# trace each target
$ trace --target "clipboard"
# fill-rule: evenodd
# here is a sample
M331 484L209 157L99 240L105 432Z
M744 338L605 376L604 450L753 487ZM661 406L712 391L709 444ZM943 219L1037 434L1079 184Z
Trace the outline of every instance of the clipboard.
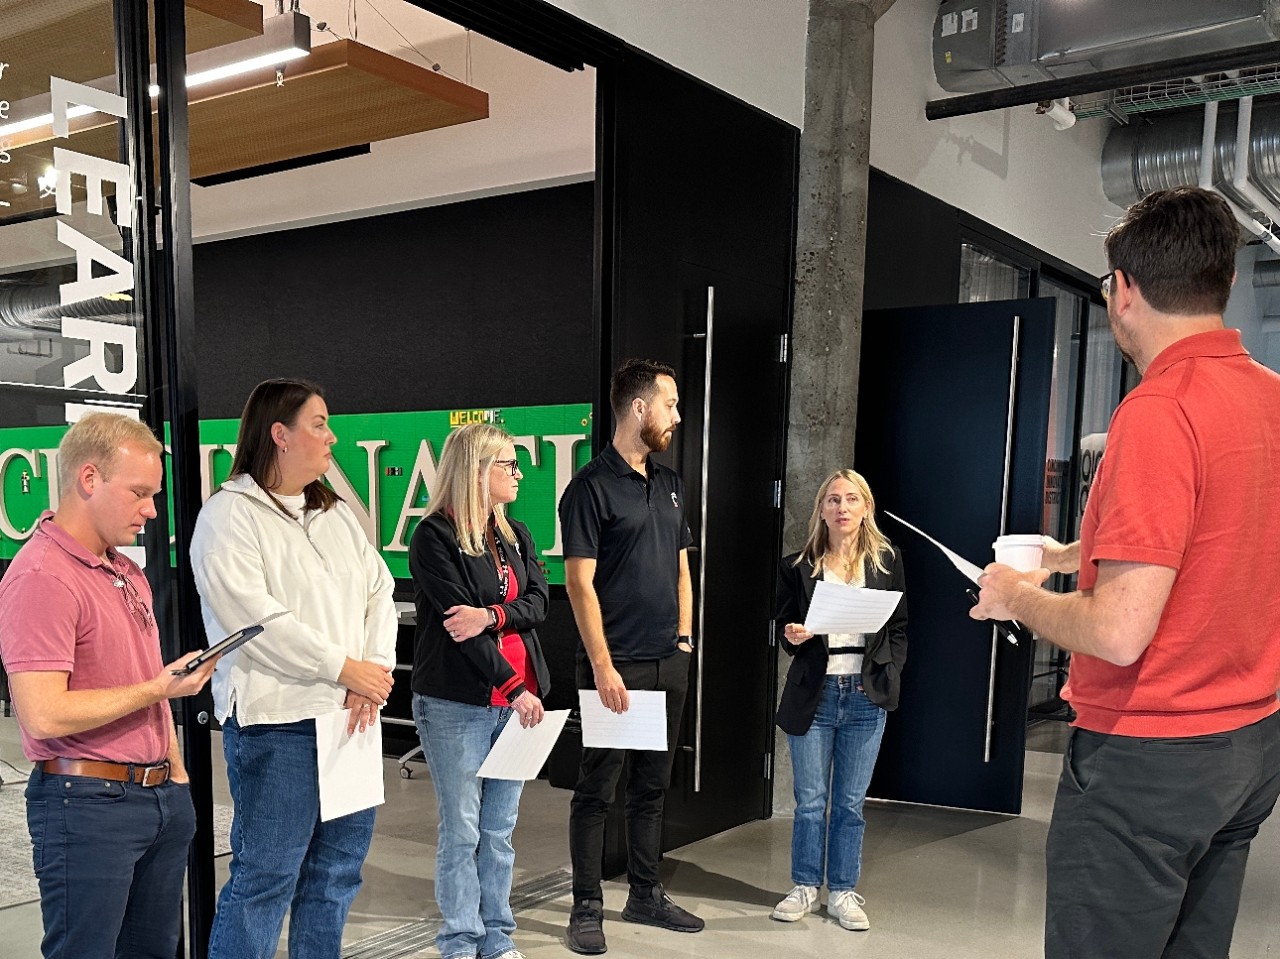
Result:
M171 670L172 674L177 676L188 675L198 669L212 658L233 650L263 632L264 628L263 624L255 624L236 631L224 639L206 649L182 666Z

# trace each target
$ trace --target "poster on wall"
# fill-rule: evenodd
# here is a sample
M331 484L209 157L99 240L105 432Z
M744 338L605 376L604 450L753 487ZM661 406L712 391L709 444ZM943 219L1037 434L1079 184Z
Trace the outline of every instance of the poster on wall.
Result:
M468 423L487 421L512 434L523 477L517 501L509 509L510 515L529 526L550 583L563 584L563 545L557 510L558 499L575 472L590 459L591 404L566 405L334 415L329 423L337 437L327 481L352 508L371 542L379 549L394 576L408 579L408 542L417 523L426 511L443 443L450 431ZM10 560L28 537L41 511L57 506L57 450L65 425L0 429L0 560ZM229 475L238 431L238 419L203 420L200 425L200 468L202 501Z

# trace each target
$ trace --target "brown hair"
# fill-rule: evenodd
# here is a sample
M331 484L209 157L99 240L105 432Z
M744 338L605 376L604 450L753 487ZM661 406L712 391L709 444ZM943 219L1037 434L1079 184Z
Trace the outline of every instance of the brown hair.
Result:
M236 451L230 475L249 475L285 515L293 515L271 492L281 481L277 450L271 435L272 424L279 422L290 428L294 427L301 409L312 396L324 397L320 385L301 379L277 378L261 382L252 390L241 415ZM327 511L342 499L319 478L304 487L305 509Z
M1219 194L1199 188L1186 186L1151 192L1128 208L1124 216L1110 229L1104 244L1110 267L1122 272L1135 283L1150 306L1161 313L1183 315L1221 314L1225 310L1235 273L1235 257L1240 241L1239 228L1228 204Z
M665 375L674 378L675 372L672 367L652 360L631 358L626 360L616 369L611 378L610 391L610 405L616 419L620 420L626 416L632 400L638 397L648 402L655 392L657 376Z
M883 556L892 555L892 549L887 538L878 528L874 517L875 502L868 483L862 475L851 469L841 469L830 474L819 487L810 520L808 538L793 565L806 561L812 564L815 579L821 574L828 543L828 532L822 517L822 504L832 484L838 479L843 478L855 486L866 504L866 510L860 527L854 556L856 563L864 568L868 557L877 570L889 572Z

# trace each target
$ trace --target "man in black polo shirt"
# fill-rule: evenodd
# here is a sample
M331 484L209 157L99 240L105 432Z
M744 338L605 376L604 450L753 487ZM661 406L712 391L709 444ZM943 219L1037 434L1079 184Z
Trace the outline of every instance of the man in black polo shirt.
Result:
M664 801L687 687L692 637L692 589L687 557L691 536L684 515L684 490L677 473L649 458L651 453L665 451L680 420L674 370L657 362L627 359L612 376L610 400L616 426L611 445L578 472L566 489L559 506L564 539L566 583L579 632L578 687L596 689L604 706L620 714L629 708L629 689L665 691L669 749L665 752L585 748L571 808L570 833L574 901L567 936L569 948L581 954L604 954L602 868L604 824L625 759L630 758L626 805L629 895L622 919L682 932L700 932L704 921L671 902L658 879Z

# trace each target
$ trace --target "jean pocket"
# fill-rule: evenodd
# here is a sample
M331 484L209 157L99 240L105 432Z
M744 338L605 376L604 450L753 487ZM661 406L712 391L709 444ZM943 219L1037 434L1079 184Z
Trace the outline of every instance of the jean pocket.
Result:
M1102 745L1106 741L1102 735L1075 728L1071 734L1064 757L1063 775L1080 794L1086 792L1092 782L1096 779Z
M34 870L38 874L43 867L47 813L47 803L43 800L29 800L26 805L26 812L29 834L32 846L32 858Z
M1145 752L1167 754L1201 752L1232 748L1230 737L1220 736L1203 737L1164 739L1149 739L1141 741L1141 749Z
M64 800L80 803L107 804L118 802L126 797L126 784L122 782L84 777L70 777L63 779L63 787L60 793Z

